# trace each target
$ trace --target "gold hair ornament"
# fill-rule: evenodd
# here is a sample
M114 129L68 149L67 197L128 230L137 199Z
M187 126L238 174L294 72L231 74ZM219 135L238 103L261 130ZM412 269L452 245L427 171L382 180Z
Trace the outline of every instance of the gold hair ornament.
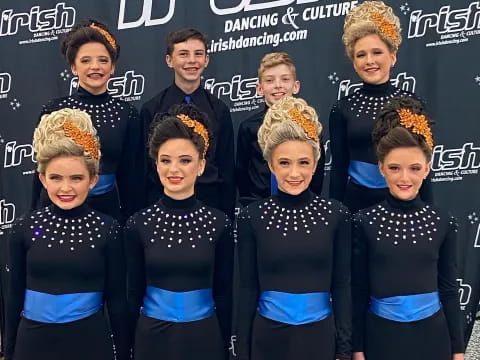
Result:
M412 113L409 109L402 108L396 111L399 115L401 125L408 129L411 129L412 132L420 135L424 138L426 143L430 149L433 149L434 144L430 125L429 124L424 114L420 115Z
M83 148L87 152L95 159L98 160L99 158L99 147L98 143L96 139L92 134L88 132L82 131L75 125L70 121L65 121L63 125L64 135L72 139L75 143Z
M385 18L380 12L376 11L371 14L370 18L374 24L378 27L381 33L385 36L391 39L394 45L395 49L398 49L399 45L399 35L396 26Z
M92 23L89 27L96 30L97 31L102 35L113 48L115 51L117 48L117 44L115 40L111 34L109 32L102 28Z
M179 119L188 127L193 129L193 131L202 137L204 141L203 159L204 158L206 158L206 154L209 146L209 137L208 132L204 125L185 114L178 114L177 117Z
M300 125L303 129L308 137L313 140L317 142L319 141L319 136L317 130L312 121L307 119L297 108L293 108L288 110L288 112L293 121Z

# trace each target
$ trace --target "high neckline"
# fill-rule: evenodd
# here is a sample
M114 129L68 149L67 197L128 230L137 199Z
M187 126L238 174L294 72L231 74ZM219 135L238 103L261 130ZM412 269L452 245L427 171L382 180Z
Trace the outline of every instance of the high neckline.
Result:
M76 207L71 209L63 209L54 204L50 205L52 212L53 213L58 216L64 218L71 218L80 217L86 215L90 209L88 205L85 202L79 206Z
M364 82L362 87L362 91L371 96L382 96L389 95L394 92L396 88L391 84L390 80L388 80L388 81L382 84L372 84Z
M165 194L164 193L162 197L160 200L161 204L167 208L172 209L186 209L191 208L195 206L197 202L195 195L192 195L192 196L185 199L179 200L174 199Z
M108 97L109 96L108 91L102 92L104 93L98 94L96 95L79 86L77 90L77 93L79 97L83 97L94 98L103 99Z
M403 212L409 212L417 210L423 207L424 205L418 194L414 199L410 200L402 200L395 197L390 193L389 193L386 198L386 203L391 207L395 209L401 210Z
M314 193L308 188L301 193L297 195L287 194L289 193L284 192L279 189L278 190L276 197L281 205L292 207L299 207L307 205L313 198Z

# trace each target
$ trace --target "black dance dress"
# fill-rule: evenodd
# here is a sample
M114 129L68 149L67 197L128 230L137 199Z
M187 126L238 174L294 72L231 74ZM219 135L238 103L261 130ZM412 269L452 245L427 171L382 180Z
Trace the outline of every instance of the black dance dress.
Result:
M237 344L235 348L240 360L295 360L302 359L317 360L350 359L351 353L350 335L351 329L350 266L351 241L350 237L351 227L349 210L336 201L325 200L308 190L296 196L281 192L269 198L251 204L241 211L238 224L239 283ZM287 323L262 316L256 309L261 304L260 298L269 292L289 293L295 300L305 294L320 293L328 293L327 301L332 303L333 312L322 320L300 324Z
M388 193L387 186L378 169L378 161L371 136L376 119L384 106L393 96L402 96L415 97L413 93L394 87L390 81L383 84L377 85L365 83L358 91L339 100L332 108L329 121L330 141L332 160L330 179L330 197L342 202L354 213L361 209L371 206L385 199ZM432 194L430 180L424 182L420 193L423 200L432 203Z
M134 106L124 101L114 98L106 92L95 96L79 86L77 92L70 96L53 99L43 107L40 116L65 108L72 108L85 111L90 115L100 141L101 158L100 163L100 180L90 193L87 202L93 209L100 211L113 217L118 220L125 219L143 206L144 179L142 175L144 171L143 155L144 151L141 122ZM32 200L32 209L43 207L50 203L49 199L40 182L38 176L34 176ZM102 185L102 180L108 177L112 178L116 185L110 186Z
M67 311L73 303L64 303L60 306L54 306L58 298L99 293L98 309L102 302L106 302L118 360L125 360L129 358L130 344L127 325L127 306L125 288L125 265L123 245L119 224L110 217L94 210L85 204L70 210L64 210L53 205L34 212L22 219L17 220L9 237L8 282L5 359L28 360L36 359L41 360L108 360L114 358L112 341L102 309L70 322L67 318L73 316L73 311ZM45 318L54 317L60 314L64 315L63 320L54 322L49 320L40 321L38 317ZM28 297L33 294L40 295L42 299L49 298L49 303L34 302L40 298Z
M193 197L183 200L175 200L164 195L158 202L138 212L128 220L126 227L126 240L128 276L128 300L134 324L136 321L135 342L135 360L188 360L192 359L223 360L227 359L231 322L231 289L233 262L233 241L231 223L228 217L219 210L205 206ZM177 297L206 291L213 295L215 311L194 320L180 320L194 308L202 305L193 303L186 304L189 300L184 296L179 304L164 303L164 307L157 307L157 311L163 312L162 316L153 316L146 311L150 306L152 301L160 303L161 299L153 296L149 299L149 289L157 290L157 295L166 293ZM169 306L176 307L176 311L166 314ZM170 314L176 318L169 318Z
M269 197L272 193L271 188L271 173L267 163L263 156L262 152L258 143L258 131L263 122L267 109L266 105L265 107L241 123L238 132L237 141L236 164L236 178L240 199L240 203L245 206L252 202ZM325 157L324 147L320 143L320 158L315 172L310 185L311 190L321 196L324 175Z
M353 351L365 352L367 360L431 360L452 360L452 353L464 353L457 279L457 259L456 224L454 219L446 213L424 203L419 198L409 201L401 201L388 194L384 202L360 211L354 218L353 266L352 271L354 315L353 336ZM410 321L394 321L371 311L370 297L381 299L431 293L438 292L441 308L431 315Z

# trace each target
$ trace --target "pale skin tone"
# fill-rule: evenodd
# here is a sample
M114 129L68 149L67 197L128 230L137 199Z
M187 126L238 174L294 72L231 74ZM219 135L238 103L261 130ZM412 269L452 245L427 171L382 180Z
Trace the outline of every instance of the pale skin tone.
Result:
M370 84L382 84L386 82L390 79L390 70L395 64L397 59L395 50L392 52L384 41L377 34L369 34L356 41L353 51L353 65L356 72L363 81Z
M279 145L273 150L270 161L268 163L270 170L277 179L279 190L292 195L298 195L309 187L318 162L314 159L314 155L312 145L307 142L294 140L295 141L287 141Z
M171 198L178 200L182 200L191 197L194 193L195 184L197 177L203 174L206 162L205 159L201 159L200 154L193 142L187 139L170 139L162 144L159 149L156 163L157 171L160 180L164 188L164 193Z
M208 65L209 59L205 45L201 40L192 38L182 42L175 44L171 55L166 55L166 64L175 71L175 83L185 94L190 94L196 90L200 86L201 74Z
M260 79L256 86L257 92L260 95L265 97L265 101L268 106L271 106L279 100L299 93L300 87L300 81L296 79L295 75L290 67L284 64L280 64L269 68L265 69L261 75Z
M77 74L79 81L79 85L86 90L95 95L101 94L107 91L107 83L116 68L112 61L107 49L103 44L96 42L90 42L81 46L77 52L74 63L71 66L72 73Z
M406 147L404 148L396 148L389 152L382 162L379 163L380 170L386 181L390 192L393 196L401 200L411 200L416 197L424 179L426 178L430 170L430 166L425 155L421 149L416 147ZM355 352L353 355L353 360L368 360L363 352ZM457 353L452 355L452 360L464 360L464 353Z
M94 187L98 180L98 175L91 176L87 168L84 158L80 156L64 156L57 157L49 161L46 167L44 174L39 174L39 178L47 192L52 203L65 210L72 209L83 204L88 196L88 191Z

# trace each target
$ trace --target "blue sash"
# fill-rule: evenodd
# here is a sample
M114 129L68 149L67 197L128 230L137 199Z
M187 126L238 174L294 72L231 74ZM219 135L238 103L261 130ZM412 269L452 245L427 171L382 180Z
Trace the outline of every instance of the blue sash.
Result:
M161 320L175 322L187 322L200 320L210 317L214 312L214 303L211 288L182 292L174 292L151 286L147 286L146 294L143 300L142 312L147 316Z
M351 160L348 169L348 173L354 183L370 188L388 188L385 180L381 174L378 165L359 161Z
M271 195L273 195L277 194L278 190L278 183L276 178L274 174L272 172L270 178Z
M370 310L377 315L383 318L400 322L409 322L421 320L429 317L439 311L441 307L438 292L402 296L397 296L386 298L380 298L371 297Z
M104 175L99 175L99 179L95 186L89 191L89 196L95 196L104 194L111 191L115 188L116 177L115 174L102 174Z
M307 293L299 294L271 291L263 291L260 296L258 311L260 315L275 321L293 325L298 325L310 323L322 320L329 316L331 312L330 297L330 293L325 292Z
M65 323L79 320L94 314L99 311L102 305L103 297L101 292L76 293L56 295L26 289L23 313L24 318L45 323Z

